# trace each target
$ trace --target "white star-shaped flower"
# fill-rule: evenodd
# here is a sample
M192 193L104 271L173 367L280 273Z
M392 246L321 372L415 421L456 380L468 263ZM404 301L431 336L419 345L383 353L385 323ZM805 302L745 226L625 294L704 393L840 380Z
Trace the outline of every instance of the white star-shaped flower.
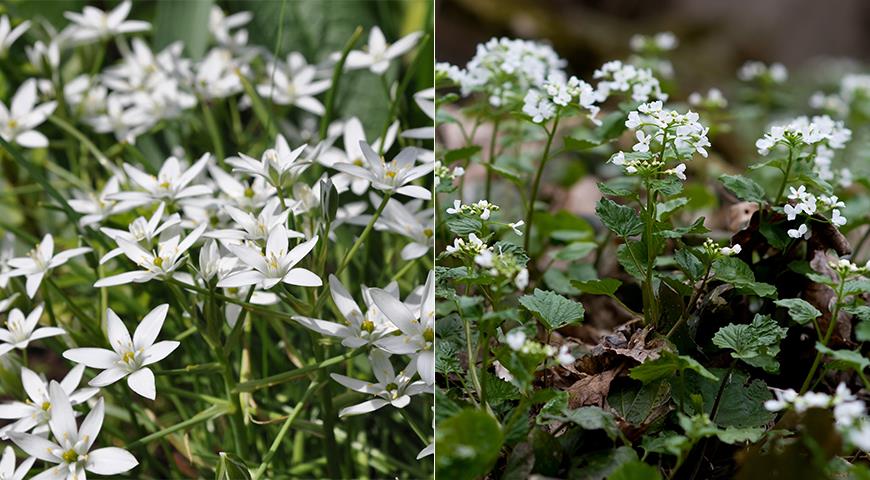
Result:
M181 344L177 341L155 341L162 327L169 308L167 303L155 308L144 317L136 329L132 338L123 322L111 309L107 309L107 334L112 350L97 348L79 348L67 350L62 354L66 359L91 367L104 370L90 381L89 385L101 388L112 384L126 377L128 386L139 395L152 400L156 397L154 374L147 366L164 359Z
M8 265L14 269L4 274L9 277L26 276L26 290L29 297L33 298L39 287L45 275L55 268L64 264L72 258L89 252L93 249L86 247L75 248L54 254L54 242L51 234L46 234L40 243L25 257L19 257L8 260Z
M424 381L412 381L416 370L416 365L413 360L401 371L396 374L387 354L379 350L372 350L369 357L373 372L378 381L374 383L367 382L335 373L331 373L331 378L349 389L377 397L355 405L344 408L339 412L339 416L343 417L368 413L389 405L399 408L405 408L410 402L410 396L425 393L429 388Z
M392 44L388 44L384 35L379 27L375 26L370 32L367 47L363 50L356 50L349 52L345 65L348 69L368 68L375 74L383 74L390 67L390 61L403 55L414 47L422 35L422 32L415 32L405 36Z
M9 437L16 445L28 454L41 460L57 465L45 471L39 478L51 478L86 479L86 471L101 475L116 475L129 471L138 465L138 461L126 450L116 447L108 447L91 450L102 427L105 411L104 400L100 398L78 428L74 413L69 399L60 384L53 380L49 386L52 414L49 424L54 441L36 435L24 433L10 433Z

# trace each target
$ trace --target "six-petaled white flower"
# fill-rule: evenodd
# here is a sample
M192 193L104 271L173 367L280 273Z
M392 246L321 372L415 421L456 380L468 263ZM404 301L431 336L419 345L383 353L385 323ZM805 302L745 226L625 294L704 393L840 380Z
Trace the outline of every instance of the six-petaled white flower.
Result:
M91 251L90 247L78 247L54 254L54 241L51 234L46 234L41 241L27 256L10 259L7 264L13 269L4 274L9 277L26 276L26 289L28 297L33 298L39 287L45 275L55 268L64 264L72 258L82 255Z
M177 341L162 341L154 343L162 327L168 311L168 303L155 308L145 316L137 327L132 338L123 322L111 309L107 309L107 334L112 350L97 348L79 348L67 350L63 354L66 359L91 367L104 370L88 383L95 387L106 387L126 377L128 386L139 395L152 400L157 396L153 371L146 367L167 357L181 344Z
M100 398L81 424L77 426L74 413L68 396L56 381L51 381L49 388L52 412L49 424L54 441L36 435L24 433L10 433L9 437L16 445L28 454L36 458L57 465L45 471L39 478L65 478L69 480L86 478L86 471L102 475L115 475L127 472L138 465L138 461L126 450L116 447L108 447L91 450L102 427L105 413L104 399Z
M355 405L344 408L338 413L340 417L356 415L372 412L388 405L398 408L404 408L409 404L412 396L426 392L429 388L424 381L414 381L413 377L416 372L416 365L413 360L401 371L397 375L388 355L380 350L373 350L369 355L371 366L377 382L371 383L335 373L330 374L333 380L352 390L377 397Z

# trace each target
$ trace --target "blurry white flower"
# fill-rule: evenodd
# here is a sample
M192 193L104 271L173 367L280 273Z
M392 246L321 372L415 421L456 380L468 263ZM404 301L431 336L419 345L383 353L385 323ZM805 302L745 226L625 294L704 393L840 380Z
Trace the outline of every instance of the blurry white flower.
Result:
M46 102L36 106L37 96L37 87L35 79L28 79L21 85L12 98L9 109L0 101L0 137L9 142L13 142L27 148L43 148L48 146L48 139L41 133L33 129L45 121L54 111L57 105L55 101Z
M314 96L328 90L331 84L331 79L315 80L317 71L314 66L308 65L294 72L291 66L273 62L269 66L263 83L256 86L257 92L262 98L267 99L278 105L293 105L316 115L324 115L325 107Z
M29 297L33 298L39 287L45 275L55 268L64 264L72 258L82 255L91 251L90 247L83 247L75 248L54 254L54 242L51 234L46 234L41 241L27 256L10 259L7 264L14 269L4 274L6 277L26 276L26 290Z
M400 255L403 260L408 261L424 256L434 245L434 236L433 209L424 207L422 200L416 199L403 203L390 198L375 226L380 230L384 230L401 235L411 240L401 251ZM379 202L376 196L372 195L372 202Z
M806 224L802 224L796 229L789 229L787 232L788 236L796 239L801 237L807 234L808 228Z
M36 459L35 457L29 457L19 464L18 468L15 467L16 458L14 450L11 446L6 446L3 453L2 460L0 460L0 478L7 480L23 480L25 476L29 471Z
M116 447L109 447L91 450L102 426L105 412L104 400L100 398L78 428L70 401L63 389L56 381L52 381L49 387L52 415L49 425L55 441L48 440L40 436L23 433L10 433L9 437L16 445L28 454L41 460L58 465L47 470L39 476L44 479L51 478L85 479L85 471L101 475L117 475L128 471L138 465L138 461L126 450Z
M367 46L362 50L354 50L348 53L345 65L346 69L355 69L368 68L375 74L383 74L389 67L390 61L401 56L413 48L422 35L422 32L414 32L400 39L392 44L388 44L383 33L378 26L371 29Z
M112 384L125 377L130 388L139 395L152 400L156 397L154 374L147 366L164 359L181 345L178 341L163 341L154 343L162 327L169 308L168 304L163 304L150 311L137 326L132 338L123 322L111 309L107 309L107 334L112 350L97 348L79 348L67 350L63 354L64 358L91 368L104 370L88 383L95 387L104 387Z
M558 362L562 365L571 365L576 361L575 357L571 354L567 345L561 345L556 356Z
M87 43L97 40L105 39L120 34L146 31L151 28L150 24L144 21L126 20L132 5L131 0L126 0L108 13L92 6L85 6L82 13L65 12L64 16L72 22L61 34L64 38L68 38L77 43Z
M30 25L30 21L24 21L14 28L11 28L11 24L8 15L3 15L0 19L0 57L5 57L7 54L9 49L16 40L27 31Z
M40 71L47 73L46 68L50 72L58 69L60 62L60 49L57 41L52 41L46 46L42 41L37 41L30 47L25 47L25 52L30 63Z
M505 339L509 347L514 351L520 351L524 345L527 339L526 333L523 330L515 328L506 334Z
M43 311L43 305L39 304L26 316L17 308L9 312L6 323L6 328L0 328L0 349L0 356L1 356L13 349L25 350L31 341L58 335L62 335L66 333L62 328L54 327L48 327L36 328Z

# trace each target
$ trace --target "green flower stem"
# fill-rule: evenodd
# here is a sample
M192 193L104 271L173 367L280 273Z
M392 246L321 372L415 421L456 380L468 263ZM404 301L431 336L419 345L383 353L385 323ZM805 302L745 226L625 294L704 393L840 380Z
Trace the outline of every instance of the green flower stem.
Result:
M653 325L657 322L658 318L657 310L658 308L655 296L653 282L653 273L656 256L654 246L654 229L656 208L655 203L655 198L648 182L645 182L647 193L647 198L645 210L645 228L644 237L646 241L647 253L647 260L645 268L645 280L643 286L644 320L646 325Z
M242 392L250 392L292 381L305 377L322 369L342 363L367 351L364 347L352 350L340 355L329 358L311 365L267 377L238 384L233 391L237 393Z
M429 436L421 429L412 415L407 412L405 408L399 408L399 412L402 416L408 423L411 427L415 433L423 443L426 446L429 442Z
M789 147L789 152L785 171L784 172L783 179L778 191L774 204L779 205L781 201L790 176L791 171L793 162L793 148Z
M707 266L700 286L694 292L685 309L678 320L668 332L666 338L671 338L674 334L688 319L689 315L703 292L705 288L711 272L712 262L707 265Z
M176 369L158 370L154 370L154 375L165 375L169 376L178 375L187 375L193 373L216 373L221 371L223 366L218 362L208 362L210 363L188 365L185 367Z
M559 117L557 116L551 129L547 131L547 139L544 151L533 181L531 192L528 201L528 205L526 214L525 225L526 229L524 241L524 250L529 253L530 244L533 231L533 224L535 208L535 204L537 197L543 172L550 155L550 151L559 122Z
M827 347L836 325L839 314L842 304L843 293L846 281L845 275L840 274L839 282L836 291L836 300L829 323L827 330L824 337L821 342L823 346ZM807 391L811 383L813 377L821 362L823 355L822 351L817 351L814 361L807 375L799 393L802 395Z
M310 384L308 388L287 417L279 432L273 441L262 462L252 476L252 480L258 480L263 474L282 443L291 426L298 416L307 402L311 394L319 388L320 384L316 381Z
M141 438L125 446L128 449L133 449L165 437L176 432L181 431L198 424L220 417L229 413L229 407L224 404L215 404L191 418Z
M328 128L333 116L335 98L339 89L339 84L342 77L342 73L346 59L349 54L361 37L363 30L362 26L357 26L351 36L346 43L341 53L341 55L333 70L330 88L327 93L325 107L325 112L321 119L319 130L319 137L321 140L326 138Z
M335 272L334 275L338 276L347 266L355 254L366 240L373 229L376 222L385 208L392 195L392 192L386 192L380 204L363 231L354 243L349 251L345 255ZM321 297L325 292L321 292Z
M207 100L201 97L200 96L199 101L202 110L204 122L208 133L215 151L218 163L223 170L225 167L225 153L223 143L219 129L210 106Z
M55 115L48 117L48 121L58 127L65 131L77 139L97 160L101 165L101 166L109 171L112 171L113 166L109 160L95 144L83 133L77 129L71 124Z
M496 157L496 147L499 127L501 120L500 116L496 118L493 124L493 128L490 140L489 151L485 188L484 199L491 200L491 190L493 177L492 168L495 163Z
M468 368L472 381L474 387L478 394L480 401L483 405L486 405L485 394L480 381L477 370L475 349L473 348L471 336L471 330L470 321L464 318L462 318L465 327L466 347L466 351L468 359Z

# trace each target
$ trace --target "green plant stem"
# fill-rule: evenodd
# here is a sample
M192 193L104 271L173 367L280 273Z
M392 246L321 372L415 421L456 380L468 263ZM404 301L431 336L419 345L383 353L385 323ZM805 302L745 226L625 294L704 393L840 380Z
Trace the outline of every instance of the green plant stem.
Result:
M838 322L838 318L842 303L843 292L845 285L845 278L841 273L836 293L836 300L829 323L827 330L824 337L821 342L823 346L827 347L836 325ZM802 395L807 391L811 383L813 377L821 362L823 355L822 351L817 351L814 361L803 383L799 393Z
M363 231L351 247L351 249L347 252L334 273L337 276L348 266L354 255L365 241L373 229L376 222L384 210L392 195L392 192L386 192L380 204ZM323 291L320 295L323 295L327 292Z
M655 201L655 197L648 182L645 182L647 193L647 198L645 210L645 228L644 237L646 241L647 255L647 262L645 270L645 280L643 286L644 316L645 325L655 325L658 319L657 312L658 308L654 292L653 279L653 271L656 258L654 246L654 230L656 210Z
M428 444L429 440L428 436L423 431L419 426L413 416L408 413L405 408L399 408L399 412L402 416L408 423L411 427L415 433L424 444L424 445Z
M305 377L324 368L339 364L349 359L366 352L366 348L359 348L347 352L304 367L263 378L241 383L234 388L233 392L252 392L261 389L270 387Z
M311 394L318 389L320 384L315 381L310 384L308 388L287 417L279 432L273 441L262 462L252 476L252 480L258 480L264 473L269 464L281 445L292 424L301 412L303 408L306 404Z
M668 332L666 338L671 338L676 331L687 321L691 312L705 288L711 272L712 263L707 265L707 266L700 286L694 292L686 308L678 320Z
M558 127L559 117L557 116L551 129L547 131L547 139L544 151L533 181L530 197L528 199L528 204L525 221L526 233L524 240L524 250L529 253L531 239L533 232L533 225L535 206L539 188L544 169L549 158L549 155L553 140Z
M500 124L500 117L497 117L493 124L493 129L490 140L489 151L489 158L487 168L484 199L491 200L491 191L493 176L492 168L495 163L496 158L496 154L495 150L497 142L498 132Z
M486 406L485 395L477 372L476 357L472 342L470 321L463 318L464 328L465 326L466 347L466 351L468 359L468 368L474 387L478 394L481 403Z
M778 191L774 204L779 205L780 203L789 179L791 171L793 160L793 150L790 146L786 167L784 174L783 179Z
M223 143L218 126L210 106L207 100L201 97L199 100L201 107L206 128L214 148L218 163L221 168L225 168L225 155Z
M193 426L222 416L228 413L228 406L221 404L210 407L191 418L141 438L125 446L128 450L136 448L167 436L171 434L188 428Z

